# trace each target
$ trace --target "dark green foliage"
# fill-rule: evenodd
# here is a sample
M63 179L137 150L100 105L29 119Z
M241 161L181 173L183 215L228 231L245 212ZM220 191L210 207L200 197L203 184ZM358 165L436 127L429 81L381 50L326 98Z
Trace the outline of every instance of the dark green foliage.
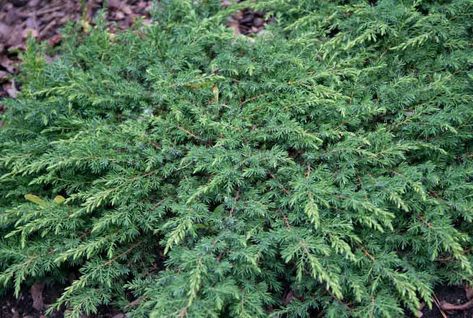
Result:
M322 311L327 317L401 317L405 310L416 311L422 301L430 305L434 285L472 282L473 204L473 3L469 0L435 1L350 1L276 0L241 3L267 12L276 19L256 38L237 37L223 24L236 7L222 10L218 1L161 1L153 27L139 27L112 39L100 26L85 38L70 29L61 58L48 65L42 60L41 50L33 45L24 56L23 91L19 99L9 101L0 135L1 194L0 205L0 284L17 291L45 278L68 286L56 306L65 305L71 317L94 313L107 303L128 312L131 317L308 317ZM76 274L73 283L69 279L71 270Z

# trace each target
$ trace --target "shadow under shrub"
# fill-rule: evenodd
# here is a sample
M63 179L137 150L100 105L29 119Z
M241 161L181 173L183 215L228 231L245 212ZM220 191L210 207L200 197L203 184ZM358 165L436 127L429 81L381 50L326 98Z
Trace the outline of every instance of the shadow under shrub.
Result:
M21 97L8 101L0 136L0 236L0 284L18 290L45 279L70 284L54 306L68 308L68 316L94 315L101 305L111 304L135 317L308 317L318 311L329 317L401 317L405 308L415 312L423 301L430 305L434 285L472 282L473 200L473 52L472 48L473 8L470 1L377 1L375 5L361 1L295 1L279 0L250 2L223 9L218 1L185 1L163 1L156 10L155 23L112 37L100 25L84 38L70 30L60 59L46 65L40 48L32 44L24 56ZM252 38L234 35L225 25L226 18L245 4L275 17L261 34ZM74 281L69 280L68 270L78 271Z

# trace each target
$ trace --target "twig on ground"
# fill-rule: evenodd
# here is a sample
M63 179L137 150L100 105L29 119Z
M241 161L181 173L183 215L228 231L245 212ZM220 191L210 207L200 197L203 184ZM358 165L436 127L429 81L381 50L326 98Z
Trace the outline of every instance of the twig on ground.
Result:
M438 299L434 293L433 295L433 299L435 304L438 308L443 318L448 318L448 317L443 310L441 305Z

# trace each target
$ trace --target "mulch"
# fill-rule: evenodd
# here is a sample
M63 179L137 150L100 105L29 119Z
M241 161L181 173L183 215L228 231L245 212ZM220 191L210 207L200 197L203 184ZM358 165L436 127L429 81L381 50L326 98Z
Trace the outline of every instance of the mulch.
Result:
M17 96L18 88L13 79L14 75L18 72L19 53L25 49L25 43L28 36L32 36L39 41L46 41L53 47L61 42L60 30L68 22L82 20L92 24L97 13L105 4L100 0L81 1L77 0L0 0L0 98ZM116 32L130 27L137 18L142 18L145 22L150 21L151 0L109 0L106 10L106 16L111 32ZM0 113L2 106L0 104Z
M41 283L39 284L34 284L29 291L24 289L20 294L18 298L14 297L12 290L8 290L4 294L0 296L0 318L45 318L45 312L49 305L53 303L60 295L63 289L45 285ZM55 311L48 317L53 318L60 318L64 317L64 311Z
M227 26L234 30L235 35L243 34L248 36L257 35L261 33L267 24L271 22L274 19L271 17L266 17L265 13L260 11L256 11L249 8L245 8L236 12L228 18ZM226 7L232 4L232 2L228 0L222 1L222 6ZM241 0L236 2L242 2Z

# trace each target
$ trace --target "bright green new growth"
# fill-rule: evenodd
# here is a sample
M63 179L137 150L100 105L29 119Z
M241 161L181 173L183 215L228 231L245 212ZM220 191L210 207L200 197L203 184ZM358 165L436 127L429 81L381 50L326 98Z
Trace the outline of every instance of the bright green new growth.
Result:
M402 317L406 311L417 311L422 301L430 305L434 285L472 282L473 204L473 3L468 0L436 1L337 1L289 0L249 1L223 11L219 1L161 1L152 27L140 27L112 38L99 26L86 39L70 30L60 58L47 65L34 45L24 54L22 95L16 100L10 100L0 133L0 235L0 284L17 292L37 281L51 281L68 286L55 306L66 306L69 317L95 313L109 303L134 317L308 317L322 311L327 317ZM275 19L257 38L235 37L224 21L237 7L255 6Z

